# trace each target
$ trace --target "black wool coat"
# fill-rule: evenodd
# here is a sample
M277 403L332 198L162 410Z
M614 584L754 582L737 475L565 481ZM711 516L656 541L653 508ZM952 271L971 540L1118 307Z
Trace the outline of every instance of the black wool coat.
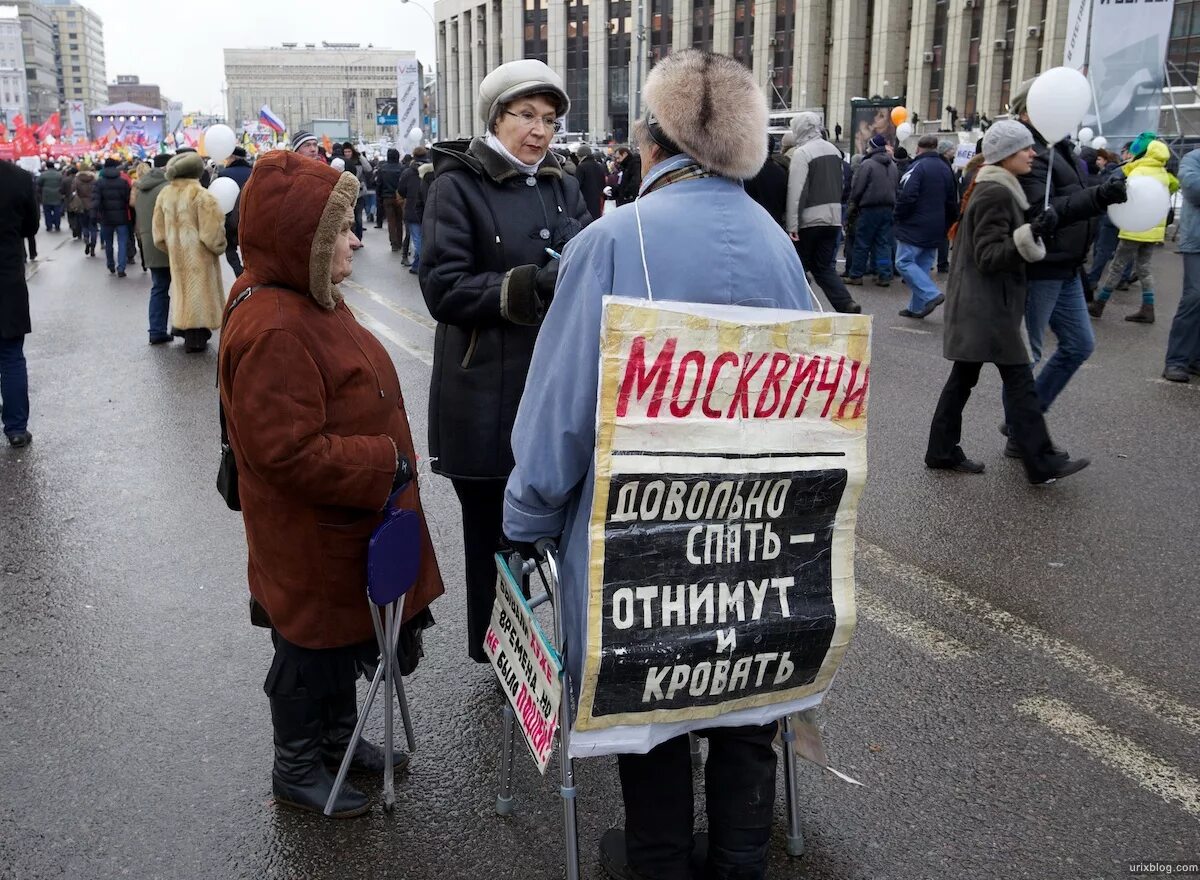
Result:
M9 339L19 338L31 332L29 296L24 274L25 240L37 233L39 223L38 209L34 192L34 180L28 172L11 162L0 162L0 338Z
M433 147L434 179L425 202L419 275L422 291L432 317L437 320L430 397L429 443L433 469L446 476L473 479L506 479L514 464L510 438L541 319L528 317L537 296L533 275L551 260L545 248L559 251L591 220L575 178L563 174L554 155L548 154L535 176L526 176L478 139L440 143Z
M120 226L129 223L129 205L131 189L129 184L121 175L118 168L104 168L95 182L93 189L93 210L100 224L108 226Z
M1029 364L1031 359L1021 334L1026 298L1026 266L1045 257L1045 247L1033 236L1024 215L1029 206L1016 177L1004 169L988 165L980 169L973 192L956 232L945 304L943 341L944 357L950 360L1008 365Z
M605 185L606 171L603 165L593 155L580 161L577 167L575 176L579 184L580 190L589 214L595 219L601 217L603 194Z

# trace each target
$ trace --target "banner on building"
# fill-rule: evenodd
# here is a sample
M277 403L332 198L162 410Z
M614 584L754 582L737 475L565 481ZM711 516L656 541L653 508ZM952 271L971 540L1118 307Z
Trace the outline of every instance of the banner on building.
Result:
M404 136L414 128L420 126L422 114L422 93L419 63L415 59L397 62L397 89L396 110L398 131Z
M1083 71L1087 63L1088 39L1092 7L1094 0L1070 0L1067 18L1063 65L1073 69Z
M75 140L88 140L88 120L83 101L68 101L67 120L67 126L66 131L70 131L67 136Z
M1096 3L1092 12L1090 49L1088 55L1088 73L1096 102L1082 123L1109 139L1131 139L1143 131L1158 131L1164 70L1174 6L1173 0L1125 0L1119 3L1107 2Z
M681 722L698 729L716 717L741 709L763 709L761 724L795 709L797 700L819 700L832 679L854 630L853 555L856 508L866 474L867 395L870 361L869 317L608 298L605 303L601 343L595 489L589 529L590 548L588 630L575 730L585 732L621 726Z
M397 97L393 96L387 97L376 98L376 123L380 126L398 126Z

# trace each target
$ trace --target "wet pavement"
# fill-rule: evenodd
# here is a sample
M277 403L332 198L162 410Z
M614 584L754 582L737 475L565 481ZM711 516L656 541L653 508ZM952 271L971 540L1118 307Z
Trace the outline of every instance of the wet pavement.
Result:
M824 712L827 746L834 766L864 783L854 787L803 764L799 784L808 851L799 861L786 856L780 791L770 876L850 880L1001 877L1125 877L1132 862L1196 862L1200 856L1200 670L1196 523L1200 520L1200 384L1176 386L1158 379L1180 280L1180 259L1168 249L1156 255L1160 322L1148 328L1121 321L1138 296L1121 293L1098 326L1098 350L1049 414L1056 442L1094 460L1089 470L1050 488L1029 488L1018 464L1001 456L999 382L988 370L966 413L964 448L988 467L977 477L927 472L921 463L928 421L949 365L941 359L941 312L920 323L894 316L908 296L901 285L855 291L875 317L868 485L859 516L860 627ZM501 820L494 812L501 703L489 670L466 663L458 507L448 482L429 476L423 490L449 594L437 603L425 661L407 682L420 744L391 815L380 809L377 780L362 780L374 806L364 819L337 823L275 807L270 793L270 725L262 684L271 653L268 635L247 622L243 526L213 490L217 463L215 347L200 356L146 344L147 273L117 280L67 236L42 233L31 287L35 333L28 338L34 444L0 453L0 878L557 878L563 871L554 765L542 780L525 754L518 757L516 814ZM387 249L385 233L370 229L347 298L394 355L419 445L423 447L433 327L413 277ZM613 758L577 762L583 874L600 877L594 841L623 817Z

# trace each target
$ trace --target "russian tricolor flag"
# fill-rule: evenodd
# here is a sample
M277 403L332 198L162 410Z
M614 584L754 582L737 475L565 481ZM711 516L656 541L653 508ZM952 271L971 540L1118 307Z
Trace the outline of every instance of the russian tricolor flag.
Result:
M278 133L283 133L286 129L284 122L272 111L268 105L264 104L260 109L259 120L264 124Z

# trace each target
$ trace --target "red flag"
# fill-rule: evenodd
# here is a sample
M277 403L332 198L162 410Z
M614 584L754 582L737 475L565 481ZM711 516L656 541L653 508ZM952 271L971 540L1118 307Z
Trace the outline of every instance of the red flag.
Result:
M39 140L43 140L49 135L56 137L60 137L61 131L60 114L56 110L37 130L37 136Z
M13 124L16 131L20 131L21 129L25 128L26 124L22 114L17 114L13 116Z

